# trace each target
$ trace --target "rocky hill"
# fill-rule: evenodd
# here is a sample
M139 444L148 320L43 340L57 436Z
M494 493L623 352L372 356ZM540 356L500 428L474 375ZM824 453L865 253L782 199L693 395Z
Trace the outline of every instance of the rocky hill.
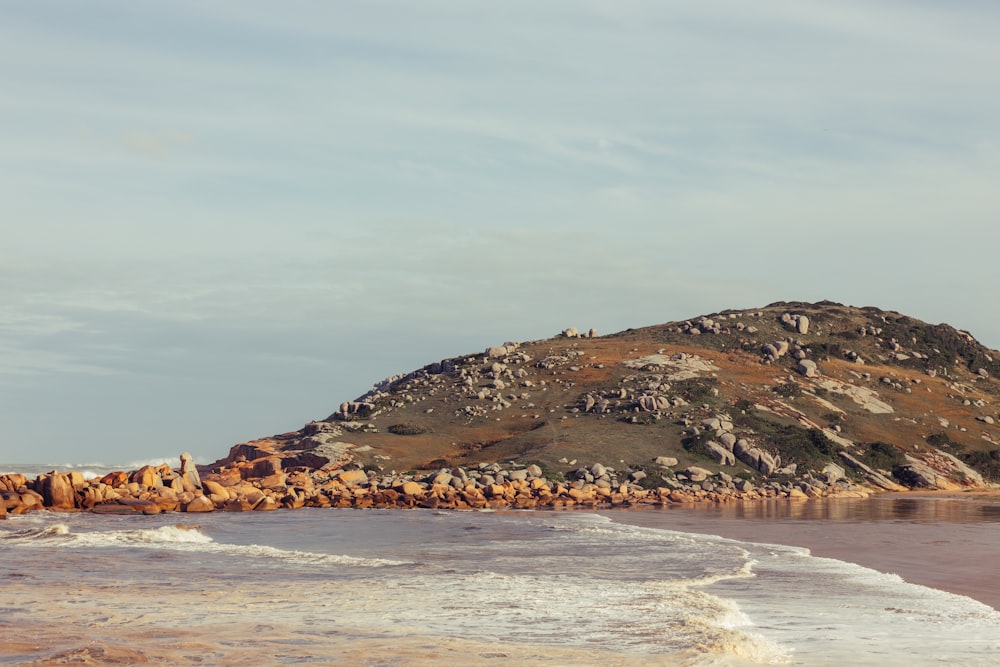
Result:
M365 469L371 477L421 476L452 469L487 470L536 466L548 480L586 479L595 463L614 474L613 484L640 481L645 488L689 486L700 469L732 486L789 485L798 482L880 489L981 487L1000 477L1000 428L997 407L1000 354L981 345L968 333L944 324L931 325L894 312L832 303L777 302L761 309L726 311L604 336L571 328L545 340L503 343L473 354L441 360L381 382L365 395L344 403L328 417L296 431L237 445L213 468L244 468L243 476L264 477L288 469Z
M981 345L968 333L943 324L931 325L894 312L824 303L779 302L757 310L733 310L603 336L570 328L549 339L492 346L477 353L442 360L381 382L363 396L341 404L331 415L295 431L235 445L225 458L196 470L188 454L182 455L180 470L161 465L86 481L77 473L53 472L31 481L19 475L0 476L0 517L44 507L120 513L173 511L252 510L304 507L585 507L867 494L912 489L969 489L991 487L1000 479L1000 354Z

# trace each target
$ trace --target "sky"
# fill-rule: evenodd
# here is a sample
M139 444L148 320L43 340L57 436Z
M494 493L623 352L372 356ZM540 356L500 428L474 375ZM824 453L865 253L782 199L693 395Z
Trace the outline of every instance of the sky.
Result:
M570 326L605 333L779 301L832 301L875 306L966 329L991 348L1000 347L996 251L1000 235L1000 5L979 0L754 1L589 0L237 1L34 0L0 7L0 463L123 464L191 452L200 463L222 458L233 444L298 428L362 394L384 377L511 340L545 339Z

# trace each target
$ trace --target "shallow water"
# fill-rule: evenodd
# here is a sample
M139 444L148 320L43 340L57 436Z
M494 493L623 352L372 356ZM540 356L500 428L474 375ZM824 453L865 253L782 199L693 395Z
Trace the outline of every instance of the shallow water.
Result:
M0 607L0 664L135 663L250 665L310 663L356 665L534 664L541 665L728 665L776 664L833 665L993 664L1000 642L1000 612L968 598L906 583L897 577L836 560L813 557L806 550L619 523L605 516L580 512L509 513L306 509L287 512L136 517L35 513L0 523L3 597Z
M865 499L832 499L791 502L775 501L725 505L707 504L668 507L662 510L635 510L611 513L617 520L655 528L722 535L733 539L794 545L809 548L812 554L853 562L885 572L896 573L908 581L972 597L1000 609L1000 568L995 557L1000 550L1000 496L980 494L887 494Z

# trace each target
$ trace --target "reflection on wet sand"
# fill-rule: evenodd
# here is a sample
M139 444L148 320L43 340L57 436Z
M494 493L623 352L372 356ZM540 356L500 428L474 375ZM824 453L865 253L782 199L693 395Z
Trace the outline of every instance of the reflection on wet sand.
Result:
M900 521L935 523L939 522L962 523L1000 522L1000 496L935 496L887 494L864 499L848 498L814 499L795 502L777 500L719 504L674 505L655 512L690 512L724 519L755 520L797 520L859 522Z
M808 548L814 555L852 562L887 573L895 573L910 582L965 595L1000 609L1000 565L996 559L1000 546L1000 495L994 494L886 494L864 499L839 498L807 500L799 502L770 501L736 504L671 506L662 510L631 510L607 513L617 521L658 528L718 535L735 539Z

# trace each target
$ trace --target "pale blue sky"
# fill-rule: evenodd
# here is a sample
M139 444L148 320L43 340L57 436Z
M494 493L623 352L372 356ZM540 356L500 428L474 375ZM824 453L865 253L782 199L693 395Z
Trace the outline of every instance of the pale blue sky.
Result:
M1000 115L1000 8L985 2L636 1L168 2L35 0L0 4L0 463L122 463L190 451L207 462L239 441L293 429L325 415L388 375L513 339L545 338L568 326L612 331L779 300L829 300L882 307L967 329L992 348L1000 346L996 282Z

